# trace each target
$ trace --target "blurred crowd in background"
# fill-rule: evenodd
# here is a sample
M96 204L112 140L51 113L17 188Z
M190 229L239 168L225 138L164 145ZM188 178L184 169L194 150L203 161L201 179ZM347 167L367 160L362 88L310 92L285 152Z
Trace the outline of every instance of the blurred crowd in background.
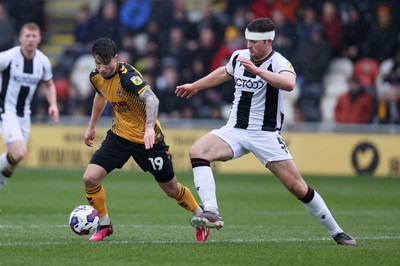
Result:
M227 62L234 50L246 48L244 33L246 25L256 17L270 17L276 26L274 49L286 57L293 65L297 74L296 90L285 95L286 120L296 122L381 123L400 124L400 1L355 0L351 1L273 0L133 0L111 1L94 0L81 5L75 20L74 43L65 47L53 68L61 114L79 117L90 115L94 90L87 79L94 65L90 52L92 41L100 37L109 37L115 41L119 50L119 60L129 63L139 70L160 99L159 117L169 119L192 118L223 119L227 117L233 96L234 82L204 91L189 100L178 99L174 94L176 85L194 81ZM23 23L32 21L41 25L45 36L47 28L44 11L45 0L0 1L0 51L8 49L16 44L19 29ZM37 121L45 118L47 109L43 96L38 92L33 103L33 118ZM113 115L108 107L103 115Z

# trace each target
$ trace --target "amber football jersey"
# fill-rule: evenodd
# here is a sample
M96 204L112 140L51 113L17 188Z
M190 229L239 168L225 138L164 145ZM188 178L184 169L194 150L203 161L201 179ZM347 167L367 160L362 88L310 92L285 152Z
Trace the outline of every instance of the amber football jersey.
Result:
M90 74L90 80L97 92L107 99L114 111L114 116L112 126L112 132L125 139L138 143L144 143L144 133L146 121L146 109L145 102L139 98L139 94L143 92L143 90L149 86L143 79L142 74L133 67L126 63L118 63L117 70L112 76L105 78L100 75L98 70L94 69ZM156 121L155 132L155 142L157 143L163 139L163 133L159 121Z

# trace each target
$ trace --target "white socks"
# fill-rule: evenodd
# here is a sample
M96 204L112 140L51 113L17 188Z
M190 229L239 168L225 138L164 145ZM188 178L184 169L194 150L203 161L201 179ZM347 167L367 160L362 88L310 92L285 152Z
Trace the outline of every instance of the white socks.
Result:
M211 167L207 166L199 166L194 168L193 167L194 181L197 192L201 200L204 205L206 211L210 211L214 213L219 214L216 196L216 188L214 179Z
M1 172L6 168L10 167L11 166L7 158L7 152L3 152L0 156L0 172Z
M219 214L217 201L216 194L216 187L212 170L210 166L197 166L192 169L194 176L194 181L196 189L201 201L204 205L204 210L209 211ZM306 203L302 202L311 215L321 222L324 227L328 230L329 234L333 237L339 233L344 232L343 231L336 222L332 215L321 196L314 190L314 195L310 202Z
M7 152L3 152L0 156L0 190L6 184L9 179L9 177L5 177L1 172L6 168L10 166L10 165L7 159Z
M0 173L0 191L5 184L6 184L9 179L9 178L4 176L4 175Z
M100 225L110 225L111 222L109 218L108 214L104 215L106 216L100 217Z
M314 196L312 200L308 203L303 203L305 207L310 213L313 216L323 224L328 231L329 233L332 237L343 231L336 222L330 212L324 201L320 195L314 190Z

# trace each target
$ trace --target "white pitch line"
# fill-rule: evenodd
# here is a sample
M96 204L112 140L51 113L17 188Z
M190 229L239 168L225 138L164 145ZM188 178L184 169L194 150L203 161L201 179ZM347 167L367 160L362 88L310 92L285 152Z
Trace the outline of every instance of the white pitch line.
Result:
M325 238L309 238L305 239L297 238L284 238L262 239L241 239L219 240L210 240L205 243L257 243L280 242L293 242L316 241L330 241L333 239L323 237ZM136 241L132 240L120 241L108 241L110 240L98 243L95 244L112 244L114 245L137 244L168 244L191 243L198 243L197 241L191 240L140 240ZM89 242L73 242L75 243L67 242L36 242L32 243L28 242L0 242L0 246L41 246L64 245L75 245L80 244L82 245L93 244L95 243ZM378 236L376 237L354 237L358 240L379 240L396 239L400 239L400 236Z
M187 225L159 225L151 224L153 225L145 224L133 224L131 225L118 225L113 227L118 228L167 228L176 228L180 229L187 228L192 228L189 224ZM67 224L61 225L45 225L47 226L41 225L30 224L24 225L0 225L0 229L9 229L30 228L69 228L68 222ZM257 228L261 228L259 227L257 226Z
M160 225L154 224L131 224L127 225L119 224L118 225L114 225L114 228L176 228L181 229L188 228L192 228L189 224L185 225L172 225L158 224ZM60 225L48 225L44 226L42 223L41 225L37 224L15 225L1 225L0 223L0 229L9 229L30 228L69 228L69 226L67 222L66 224ZM270 228L274 227L277 228L281 228L280 226L260 225L251 225L239 226L231 225L228 227L232 229L239 228L244 228L257 229Z

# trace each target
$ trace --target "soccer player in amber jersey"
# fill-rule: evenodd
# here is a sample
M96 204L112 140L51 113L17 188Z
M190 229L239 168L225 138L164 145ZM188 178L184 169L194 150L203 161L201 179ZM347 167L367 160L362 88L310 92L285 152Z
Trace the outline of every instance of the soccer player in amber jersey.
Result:
M177 86L176 95L181 97L190 98L202 90L216 86L231 79L235 80L234 98L228 121L226 125L207 134L196 141L189 151L193 170L196 188L203 203L205 211L192 217L191 224L197 228L206 227L220 229L224 224L218 209L214 177L209 162L232 160L251 152L255 155L262 164L272 172L293 195L303 203L305 207L317 220L321 222L336 242L342 245L355 245L356 241L339 227L322 198L316 191L308 186L301 176L287 147L281 136L280 132L284 118L282 99L284 92L293 90L296 80L296 73L288 60L272 48L272 44L275 34L275 26L269 18L259 18L249 23L245 32L245 36L247 40L247 49L238 50L233 53L228 63L193 83Z
M100 147L95 151L83 176L87 200L100 214L100 224L90 241L101 241L107 236L111 235L114 231L106 206L106 194L101 182L112 170L122 167L131 156L143 171L149 171L154 177L163 191L170 197L174 198L178 204L195 215L200 214L202 210L188 188L178 182L174 172L169 146L165 143L162 129L157 119L159 100L138 71L127 63L119 62L115 43L109 38L100 38L93 43L92 53L96 67L90 74L90 80L96 91L89 125L84 135L84 143L91 148L96 134L95 127L107 103L111 105L114 111L112 127L108 132ZM197 241L206 241L210 230L202 228L196 230Z

